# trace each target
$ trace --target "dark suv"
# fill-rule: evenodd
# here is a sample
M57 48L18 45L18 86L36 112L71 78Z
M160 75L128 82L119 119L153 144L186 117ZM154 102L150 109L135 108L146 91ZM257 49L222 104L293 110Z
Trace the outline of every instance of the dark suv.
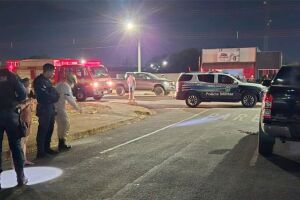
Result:
M220 73L204 73L196 72L194 73L184 73L180 75L176 85L176 99L181 100L185 100L187 106L192 107L196 107L202 102L208 102L212 101L217 102L237 102L241 101L244 107L254 107L258 101L262 101L263 90L267 88L259 84L252 83L248 83L240 80L228 74Z
M259 153L266 156L272 154L273 148L274 143L275 145L275 138L280 138L284 143L286 140L293 141L300 141L300 66L283 66L279 71L275 78L271 81L264 81L263 85L268 86L269 88L264 96L260 118L259 131Z

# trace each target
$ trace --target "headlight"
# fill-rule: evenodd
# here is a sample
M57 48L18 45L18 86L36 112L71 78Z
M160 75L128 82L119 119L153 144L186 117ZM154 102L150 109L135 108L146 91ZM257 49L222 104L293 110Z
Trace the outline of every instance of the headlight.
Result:
M112 86L113 84L113 82L112 81L108 81L107 84L107 85Z
M90 84L94 87L98 87L99 85L99 83L98 82L94 82Z

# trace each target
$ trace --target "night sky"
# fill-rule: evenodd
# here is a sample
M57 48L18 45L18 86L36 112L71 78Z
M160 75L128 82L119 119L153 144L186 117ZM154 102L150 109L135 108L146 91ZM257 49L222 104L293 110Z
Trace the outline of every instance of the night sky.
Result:
M284 63L300 61L300 1L274 1L252 0L235 1L223 0L212 0L208 1L196 0L145 0L141 1L119 0L85 0L75 1L71 0L33 1L6 1L0 0L0 58L9 59L23 58L38 55L47 55L51 57L96 58L103 60L106 65L112 67L126 65L136 65L137 43L135 34L129 34L124 31L122 24L127 19L134 19L142 24L141 32L143 64L154 56L167 55L188 48L195 48L200 50L204 48L248 47L258 47L263 50L263 38L267 31L269 38L268 51L283 51ZM266 24L269 19L273 20L268 27Z

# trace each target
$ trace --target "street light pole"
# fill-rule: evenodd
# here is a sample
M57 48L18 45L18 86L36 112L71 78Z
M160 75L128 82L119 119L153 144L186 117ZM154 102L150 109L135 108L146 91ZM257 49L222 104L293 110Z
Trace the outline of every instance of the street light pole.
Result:
M137 48L138 46L137 50L138 56L137 54L138 58L137 58L138 60L137 64L138 70L138 72L141 72L142 70L142 64L141 47L141 29L140 24L136 24L132 22L131 23L130 21L125 24L127 32L128 31L136 31L137 35Z
M141 67L142 63L141 65L142 62L141 51L141 44L140 33L138 36L138 72L141 72L142 71Z

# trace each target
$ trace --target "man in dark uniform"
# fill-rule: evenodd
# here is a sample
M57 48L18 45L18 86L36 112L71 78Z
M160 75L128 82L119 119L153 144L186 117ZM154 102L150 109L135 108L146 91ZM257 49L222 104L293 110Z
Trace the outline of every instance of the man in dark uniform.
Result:
M36 113L39 119L39 123L37 135L37 159L41 158L48 157L48 154L53 155L59 153L50 148L51 139L53 132L55 120L55 109L54 105L59 99L59 94L53 86L50 80L54 75L54 66L51 64L45 64L43 67L43 73L41 74L34 80L33 85L35 92L38 104Z
M27 180L24 174L24 155L21 146L21 135L19 125L19 115L17 107L22 101L26 100L27 97L25 88L16 75L5 68L5 62L0 63L0 175L2 171L2 143L4 132L5 131L7 135L10 149L12 153L13 160L14 166L17 176L18 187L27 183Z

